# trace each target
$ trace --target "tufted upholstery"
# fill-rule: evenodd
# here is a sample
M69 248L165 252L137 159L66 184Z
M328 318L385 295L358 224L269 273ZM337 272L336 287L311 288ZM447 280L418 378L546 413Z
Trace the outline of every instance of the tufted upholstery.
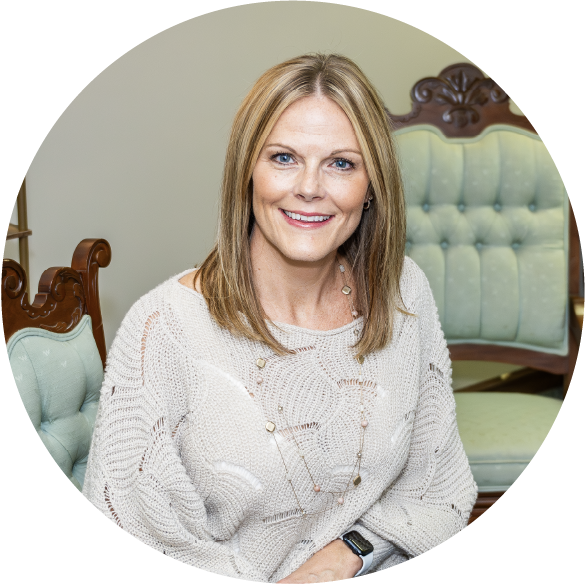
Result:
M490 126L479 136L472 138L447 138L432 125L417 125L398 130L396 134L404 179L408 213L407 252L426 273L432 288L445 334L449 343L492 343L562 355L568 353L567 320L567 275L568 201L562 181L549 154L538 136L511 126Z
M8 355L17 386L26 409L43 443L64 472L78 488L82 488L103 375L103 367L92 331L91 318L86 314L72 331L62 334L31 327L20 330L11 337L7 345Z
M556 399L540 396L512 393L491 392L485 393L455 393L459 432L476 482L480 492L506 491L524 470L546 437L563 403Z

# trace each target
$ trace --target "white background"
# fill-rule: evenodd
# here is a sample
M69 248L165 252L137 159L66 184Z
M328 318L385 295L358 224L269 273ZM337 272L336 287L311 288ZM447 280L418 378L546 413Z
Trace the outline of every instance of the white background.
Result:
M0 94L0 218L6 227L23 176L46 134L67 106L92 79L121 55L156 33L199 14L239 4L235 2L202 2L182 0L50 0L3 1L0 28L2 90ZM230 579L194 569L156 553L121 530L86 502L47 454L28 419L14 383L5 352L0 352L2 375L0 441L1 459L2 581L60 583L69 580L90 583L121 583L128 580L152 583L179 579L233 583ZM503 0L409 0L364 1L343 3L369 9L409 23L449 44L498 80L535 126L557 164L581 226L585 210L581 185L583 120L575 120L584 107L576 101L585 95L581 65L580 18L576 13L579 4L573 0L549 2ZM581 389L584 377L582 358L578 363L569 395L548 437L528 469L493 509L457 536L415 560L364 579L379 583L409 579L409 583L445 582L454 583L582 583L582 560L584 509L582 504L584 425L580 418L585 400Z

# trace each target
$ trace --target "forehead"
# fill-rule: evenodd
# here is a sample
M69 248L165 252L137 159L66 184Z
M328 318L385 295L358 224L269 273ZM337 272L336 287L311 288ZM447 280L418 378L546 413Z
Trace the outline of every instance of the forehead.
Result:
M269 142L277 138L281 141L285 138L303 140L317 140L321 142L331 142L344 141L346 147L358 148L358 142L350 120L344 112L334 101L324 96L309 96L297 100L286 109L280 117L269 135Z

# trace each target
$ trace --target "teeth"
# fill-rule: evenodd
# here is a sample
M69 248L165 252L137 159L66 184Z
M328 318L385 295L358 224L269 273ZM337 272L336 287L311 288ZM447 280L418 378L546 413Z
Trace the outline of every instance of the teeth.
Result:
M329 219L332 216L306 216L286 211L283 212L288 216L293 219L308 222L321 222Z

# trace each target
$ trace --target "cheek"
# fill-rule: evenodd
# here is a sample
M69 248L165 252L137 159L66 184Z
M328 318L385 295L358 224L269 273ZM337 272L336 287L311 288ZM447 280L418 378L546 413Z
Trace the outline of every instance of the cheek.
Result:
M287 187L286 179L270 170L257 169L253 173L252 177L253 185L253 195L254 205L260 205L270 204L279 200L286 191Z
M349 223L353 223L357 226L361 217L368 185L368 182L361 181L349 186L340 192L340 196L338 198L338 205L346 217L348 222Z

